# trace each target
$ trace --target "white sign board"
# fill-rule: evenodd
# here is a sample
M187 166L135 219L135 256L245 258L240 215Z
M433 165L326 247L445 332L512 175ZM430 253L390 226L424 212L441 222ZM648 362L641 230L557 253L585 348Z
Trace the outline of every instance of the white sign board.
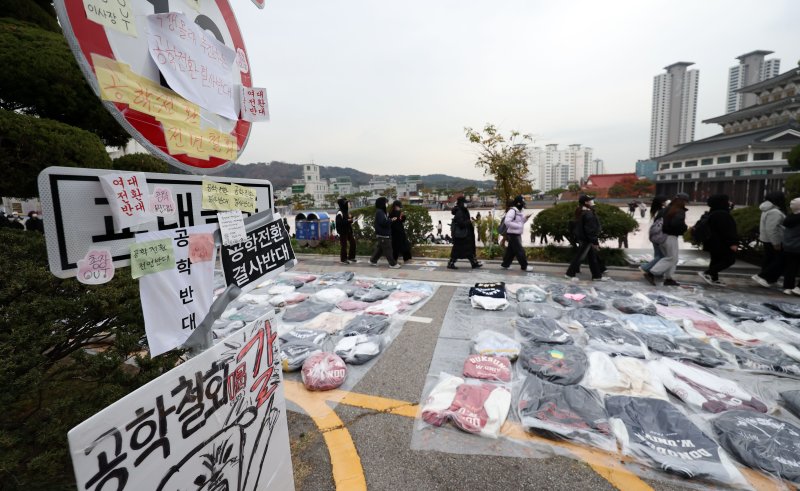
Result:
M57 167L49 167L40 173L38 180L39 194L42 207L50 270L56 276L62 278L75 277L78 271L78 261L84 258L90 249L106 248L111 251L115 268L129 265L130 245L135 243L134 234L155 230L165 230L183 228L217 222L217 211L202 209L202 180L209 180L228 184L235 183L256 190L256 212L273 209L273 191L270 181L251 179L208 177L153 173L145 173L150 193L157 187L168 188L177 204L177 212L171 216L158 218L149 227L142 225L137 233L126 229L119 233L115 232L112 214L98 177L114 171L110 170Z
M145 234L138 234L136 238L137 243L166 238L172 239L176 268L146 275L140 278L140 295L145 324L145 329L151 356L159 355L183 344L207 315L213 300L213 278L216 253L213 237L216 225L202 225L189 228L150 232Z
M236 332L218 344L123 398L74 428L67 434L78 490L149 490L172 491L184 490L277 491L293 490L294 486L276 326L269 314Z

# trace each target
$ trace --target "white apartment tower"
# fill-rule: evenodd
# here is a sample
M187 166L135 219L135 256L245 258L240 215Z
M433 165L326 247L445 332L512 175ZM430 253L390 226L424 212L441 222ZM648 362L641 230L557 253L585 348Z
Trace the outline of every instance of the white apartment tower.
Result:
M533 186L544 192L560 187L565 188L571 183L577 183L597 171L597 161L592 159L593 150L589 147L584 147L580 144L573 144L564 149L558 149L558 144L548 144L544 148L538 147L532 148L529 153L531 174L539 179L534 179Z
M687 70L694 63L690 62L679 62L666 67L667 73L660 74L654 77L653 90L650 149L650 157L654 158L672 151L680 144L693 141L695 127L698 83L699 83L699 71L695 69Z
M778 75L780 71L780 59L776 58L765 60L766 56L773 53L772 51L758 50L736 57L740 62L737 66L730 67L727 91L726 113L734 112L756 104L756 95L751 93L737 93L738 89L763 81Z

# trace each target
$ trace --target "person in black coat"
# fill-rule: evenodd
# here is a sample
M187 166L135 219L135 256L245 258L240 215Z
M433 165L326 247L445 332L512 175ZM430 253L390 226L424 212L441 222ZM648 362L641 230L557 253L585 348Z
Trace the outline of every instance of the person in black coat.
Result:
M449 269L459 269L454 265L458 259L467 259L470 261L472 268L479 268L483 265L476 258L476 249L474 229L466 203L465 196L460 196L457 200L456 205L451 212L453 216L451 227L453 246L451 250L451 255L447 267Z
M35 231L44 234L44 229L42 220L38 218L38 214L34 211L28 213L29 218L25 225L26 229L29 231Z
M708 284L722 285L719 279L719 273L733 265L736 260L736 253L738 249L738 236L735 222L730 212L730 201L728 195L718 194L708 198L707 203L710 209L707 219L711 237L703 245L703 249L710 253L710 261L708 269L704 272L698 273Z
M25 227L19 216L18 212L13 212L8 222L8 227L14 229L21 230L25 230Z
M342 264L357 263L356 254L356 242L353 231L353 218L349 211L349 202L344 198L340 198L337 202L339 209L335 218L335 226L339 236L340 244L340 261Z
M387 214L387 198L383 197L379 197L375 202L376 212L374 226L377 240L374 251L369 261L371 266L377 266L377 262L382 255L386 257L390 268L395 269L400 268L395 259L392 248L391 231L391 221Z
M800 269L800 198L796 198L791 201L789 205L791 212L785 219L783 223L784 229L784 233L782 245L785 263L783 289L785 294L792 294L800 296L800 287L797 287L796 278Z
M399 200L395 200L392 205L392 209L389 214L391 222L391 233L393 256L396 261L401 255L404 263L411 260L411 246L408 240L404 226L406 219L405 215L402 209L402 204Z
M581 195L575 211L573 233L578 243L576 253L567 270L565 276L569 279L574 279L579 272L580 266L584 259L588 261L593 281L605 281L609 279L603 276L604 269L598 255L599 245L599 236L602 229L599 218L594 209L594 200L592 196Z

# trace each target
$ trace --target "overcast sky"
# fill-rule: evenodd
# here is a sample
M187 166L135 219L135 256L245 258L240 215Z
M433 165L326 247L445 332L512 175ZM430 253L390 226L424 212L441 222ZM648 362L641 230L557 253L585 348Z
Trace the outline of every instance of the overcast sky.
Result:
M272 121L256 124L240 163L277 160L285 162L348 166L374 174L447 174L480 179L483 173L474 167L474 151L464 138L463 128L492 122L505 131L515 129L535 135L536 145L578 143L594 148L594 157L604 159L607 172L631 172L637 159L648 158L653 77L674 61L691 61L700 72L695 140L717 133L718 125L703 125L701 121L724 113L728 68L738 63L736 56L758 49L770 50L781 59L781 73L795 66L800 58L800 0L733 1L729 0L612 1L456 0L406 0L400 3L377 0L268 0L264 11L244 0L232 0L251 61L254 85L267 87Z

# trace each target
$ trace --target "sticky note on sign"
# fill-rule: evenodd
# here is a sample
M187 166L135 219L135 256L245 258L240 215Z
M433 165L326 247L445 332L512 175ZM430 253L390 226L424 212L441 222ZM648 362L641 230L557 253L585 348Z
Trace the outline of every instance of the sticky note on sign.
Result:
M233 183L231 186L232 195L234 200L232 209L237 210L246 211L251 213L255 213L256 200L257 198L256 191L250 188Z
M84 9L87 17L89 20L115 30L134 37L138 36L136 28L135 16L132 11L131 6L132 0L125 1L123 0L83 0Z
M143 276L176 268L176 263L173 246L171 237L163 239L133 244L131 246L131 268L132 278L136 279Z
M204 180L202 191L202 209L229 211L233 209L233 204L234 200L231 191L231 187L225 184Z

